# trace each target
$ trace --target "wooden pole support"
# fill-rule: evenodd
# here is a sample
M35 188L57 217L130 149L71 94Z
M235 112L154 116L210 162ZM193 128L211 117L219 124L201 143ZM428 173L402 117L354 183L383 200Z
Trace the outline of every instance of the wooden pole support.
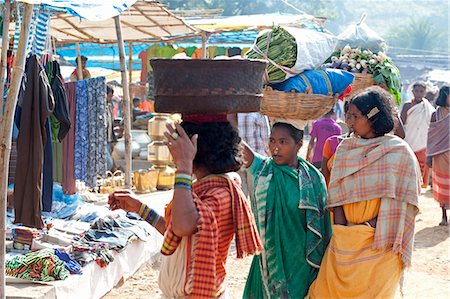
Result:
M126 63L125 56L124 43L122 33L120 19L120 15L114 17L118 43L121 74L123 92L123 96L124 118L124 127L125 149L125 187L130 190L131 186L131 174L132 160L131 143L132 139L131 132L131 116L130 101L128 83L126 69Z
M79 44L77 41L76 46L77 57L76 59L77 79L78 80L83 80L83 73L81 59L81 54Z
M10 16L10 1L6 0L3 9L4 9L3 14L2 45L2 49L0 65L0 99L3 99L4 87L4 83L7 60L7 54L9 46L9 35L8 35ZM0 110L0 128L2 123L2 114Z
M24 3L23 19L22 20L20 37L17 52L15 56L13 67L10 87L8 93L3 122L0 131L0 299L5 299L5 254L6 250L5 245L5 240L7 191L8 175L11 145L13 122L14 114L25 65L26 55L26 45L28 40L33 9L33 4Z

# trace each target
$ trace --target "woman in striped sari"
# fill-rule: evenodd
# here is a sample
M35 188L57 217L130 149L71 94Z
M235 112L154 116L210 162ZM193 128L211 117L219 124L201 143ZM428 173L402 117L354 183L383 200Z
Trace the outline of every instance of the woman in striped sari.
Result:
M273 125L269 143L269 148L272 155L269 159L253 152L246 144L244 153L249 173L252 175L255 187L252 196L252 207L259 233L264 246L263 252L258 256L254 257L248 277L243 298L302 298L306 295L310 285L317 275L320 264L331 234L331 228L329 215L325 210L326 193L324 179L320 172L311 164L296 155L302 145L303 132L292 125L284 122L278 122Z
M393 298L404 268L410 265L413 243L415 217L418 211L418 197L420 193L420 168L413 152L406 142L396 136L387 134L394 128L394 110L390 94L378 87L374 87L365 90L351 99L346 117L346 121L353 133L351 137L343 140L336 151L329 185L327 207L333 210L334 218L333 235L323 259L319 274L309 291L310 298Z
M448 225L446 210L450 208L450 128L450 117L449 111L450 103L449 86L443 86L440 90L438 99L436 100L437 110L433 113L428 133L427 152L427 156L432 158L432 171L433 193L435 200L438 201L442 209L442 218L440 225Z
M231 242L235 239L238 258L260 252L262 247L249 203L236 180L239 176L235 172L241 167L239 145L240 139L237 133L227 121L225 116L191 117L185 116L182 125L176 124L176 129L169 126L165 135L168 141L168 146L177 168L173 198L166 209L164 217L160 216L152 209L128 192L116 192L110 196L110 204L113 209L120 208L137 213L165 236L161 252L163 256L159 279L159 286L165 298L226 298L226 272L225 267ZM192 175L197 179L192 183Z

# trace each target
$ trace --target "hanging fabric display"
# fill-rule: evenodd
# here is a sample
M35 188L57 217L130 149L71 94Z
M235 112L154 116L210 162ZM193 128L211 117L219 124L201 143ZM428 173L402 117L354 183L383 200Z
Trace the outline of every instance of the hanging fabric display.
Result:
M41 6L35 6L33 9L32 19L30 25L30 32L28 42L26 48L26 52L30 52L33 54L40 56L45 48L47 38L47 34L49 29L50 14L41 8ZM14 47L14 51L17 51L19 41L20 37L20 31L22 20L22 12L20 11L21 5L17 5L17 20L15 24Z
M107 171L106 158L106 149L107 147L106 132L107 125L106 120L106 81L105 77L99 77L87 80L88 104L88 115L89 133L88 146L87 175L85 182L88 186L95 187L98 173L103 175Z
M87 169L86 171L88 156L88 140L89 136L88 117L88 99L87 80L78 80L76 86L76 123L75 127L76 135L75 133L74 162L74 168L75 178L79 180L86 181L87 177Z
M77 81L76 90L76 114L75 137L74 160L75 178L84 182L91 187L96 187L97 174L104 174L106 171L106 94L106 81L105 77L98 77L92 79Z
M76 190L74 165L75 129L76 125L74 123L70 128L68 132L66 137L63 141L63 171L62 186L64 194L71 195L75 194ZM75 122L76 118L76 90L77 82L70 82L64 84L68 106L69 114L69 118Z
M54 108L54 101L51 89L49 85L47 77L40 64L36 56L32 55L27 60L21 89L19 93L17 115L19 132L17 142L17 165L14 188L14 197L15 223L21 223L27 226L33 227L42 228L43 224L41 217L42 176L44 149L46 142L51 142L51 140L47 140L46 122Z

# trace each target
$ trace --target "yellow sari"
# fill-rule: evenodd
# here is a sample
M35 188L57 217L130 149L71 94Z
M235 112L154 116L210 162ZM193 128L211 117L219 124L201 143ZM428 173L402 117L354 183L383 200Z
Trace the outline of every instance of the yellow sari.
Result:
M349 226L333 225L333 235L323 259L319 273L317 278L310 288L309 293L310 298L393 298L401 277L402 267L401 256L390 249L383 250L373 249L375 229L363 223L377 217L382 199L376 199L343 205L344 212L348 222Z

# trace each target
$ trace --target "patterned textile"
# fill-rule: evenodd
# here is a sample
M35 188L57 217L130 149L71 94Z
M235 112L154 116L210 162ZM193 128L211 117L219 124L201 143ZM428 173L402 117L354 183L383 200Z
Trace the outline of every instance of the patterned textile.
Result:
M89 140L89 126L90 128L88 113L88 95L87 80L82 80L77 82L76 87L76 110L75 133L74 162L74 166L75 178L87 182L87 164L88 160Z
M434 200L438 201L441 207L446 209L450 209L450 151L437 155L432 158L432 172L433 192Z
M260 256L254 258L244 293L244 298L303 298L306 294L310 285L317 275L323 255L331 235L331 222L328 214L325 209L326 201L326 192L324 179L320 172L309 163L298 157L298 169L294 169L286 165L278 165L270 158L264 158L259 155L255 155L253 163L248 170L253 176L255 189L254 191L252 205L259 232L264 245L264 250Z
M107 139L106 106L106 81L105 77L98 77L86 81L88 90L88 118L89 134L88 157L86 170L87 172L86 182L88 186L95 187L96 183L97 175L102 175L107 171L106 158Z
M426 162L427 158L426 153L426 148L423 148L422 150L414 152L415 155L419 164L420 169L421 173L421 178L422 186L426 187L427 185L428 187L429 179L429 167Z
M371 200L375 198L382 198L373 244L373 248L382 250L392 247L392 251L401 255L404 266L410 266L413 243L414 227L414 220L418 210L418 197L420 193L420 171L419 166L410 147L401 139L395 136L388 135L370 139L363 139L354 137L343 140L336 152L328 192L328 207L337 207L345 204Z
M253 112L251 113L238 113L238 122L239 134L242 139L256 152L262 155L266 155L266 151L269 141L270 130L269 123L267 117L263 115L258 112Z
M231 241L235 235L237 255L238 259L247 255L258 253L263 248L256 231L256 227L249 203L236 183L226 176L213 175L196 182L193 186L194 200L198 210L200 218L198 225L198 231L195 235L188 237L193 242L189 253L191 257L188 272L186 284L187 295L196 298L218 298L224 293L224 281L226 273L224 266L226 262L228 251ZM171 204L166 208L166 217L167 229L161 253L165 255L172 255L178 247L182 239L174 234L172 230L171 211Z

